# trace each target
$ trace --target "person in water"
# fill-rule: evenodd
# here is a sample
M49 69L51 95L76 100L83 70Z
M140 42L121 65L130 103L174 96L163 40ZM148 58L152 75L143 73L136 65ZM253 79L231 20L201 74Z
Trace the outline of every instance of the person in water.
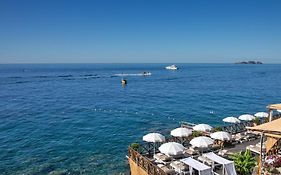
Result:
M127 80L123 79L122 78L121 82L123 85L127 84Z

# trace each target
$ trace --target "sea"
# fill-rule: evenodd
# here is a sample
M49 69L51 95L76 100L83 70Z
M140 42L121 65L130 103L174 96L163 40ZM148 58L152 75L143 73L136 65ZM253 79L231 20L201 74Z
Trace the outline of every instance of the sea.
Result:
M129 167L126 160L128 146L134 142L142 143L142 136L150 132L159 132L167 135L172 129L179 127L179 123L183 121L197 124L204 123L214 126L224 125L222 118L265 111L268 104L281 102L281 64L248 65L234 64L176 64L180 68L175 71L166 70L164 67L170 64L0 64L0 174L6 175L15 174L33 175L44 174L96 174L129 174ZM122 86L121 82L122 78L127 80L127 85ZM143 76L142 72L150 72L152 76Z

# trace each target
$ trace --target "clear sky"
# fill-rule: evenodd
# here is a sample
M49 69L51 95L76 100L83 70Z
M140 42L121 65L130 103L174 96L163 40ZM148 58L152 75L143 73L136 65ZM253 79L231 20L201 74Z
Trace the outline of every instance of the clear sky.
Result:
M149 63L153 62L188 63L230 63L243 60L258 60L268 63L281 63L281 0L275 0L153 0L43 0L0 0L0 63Z

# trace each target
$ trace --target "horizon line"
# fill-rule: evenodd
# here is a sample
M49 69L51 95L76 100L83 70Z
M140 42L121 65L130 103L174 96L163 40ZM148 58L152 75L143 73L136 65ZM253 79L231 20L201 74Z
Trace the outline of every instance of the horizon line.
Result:
M113 63L105 62L41 62L43 63L35 62L27 62L23 63L23 62L14 63L10 62L12 63L0 63L0 65L7 64L236 64L238 63L239 65L239 62L231 62L233 63L227 62L135 62L137 63L131 62L111 62ZM262 64L281 64L281 62L272 62L266 63L262 62Z

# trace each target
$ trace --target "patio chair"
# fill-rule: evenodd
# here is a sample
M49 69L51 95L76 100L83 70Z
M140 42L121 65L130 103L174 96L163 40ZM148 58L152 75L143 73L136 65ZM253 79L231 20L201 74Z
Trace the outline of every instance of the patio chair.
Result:
M223 157L227 157L228 150L224 149L223 149L219 151L218 154L219 155Z
M189 155L195 155L199 154L199 151L193 148L194 147L190 147L186 149L185 148L184 153L185 153Z
M221 145L219 144L214 144L210 147L212 151L213 151L217 150L221 148Z
M234 135L234 140L240 143L246 142L245 141L245 135L244 137L243 133L238 133Z
M158 153L154 155L155 162L158 163L166 164L170 162L169 161L173 160L171 159L173 158L162 153Z
M188 166L181 162L182 161L175 160L177 161L172 161L170 164L170 168L171 166L174 170L175 169L176 172L180 173L188 170Z
M179 159L183 158L187 156L186 154L182 153L183 154L173 155L172 158L175 159Z
M174 169L170 168L166 165L158 164L157 166L162 169L165 173L169 175L173 175L177 173L176 172Z

